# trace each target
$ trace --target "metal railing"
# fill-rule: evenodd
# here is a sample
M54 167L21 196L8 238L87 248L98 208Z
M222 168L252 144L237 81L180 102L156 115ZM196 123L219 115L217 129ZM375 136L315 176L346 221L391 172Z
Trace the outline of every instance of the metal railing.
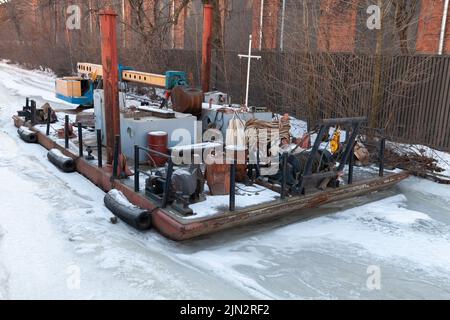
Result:
M168 159L168 165L166 175L164 179L164 191L162 200L162 208L166 208L168 204L169 199L170 189L172 178L174 170L174 162L172 156L157 151L146 147L135 145L134 148L134 191L139 194L140 190L140 173L148 177L152 177L149 173L140 169L140 151L143 151L147 153L166 158ZM230 168L230 183L229 206L229 211L232 212L236 210L236 169L237 167L235 159L231 161Z
M164 186L164 190L161 207L166 208L168 203L171 183L174 168L174 164L171 156L148 148L135 145L134 148L134 188L136 193L140 193L140 175L141 173L149 177L152 176L145 171L140 170L140 152L141 150L154 155L168 159L168 166L166 174Z
M364 117L359 117L357 118L325 119L320 122L320 128L316 139L301 177L298 183L298 190L301 194L305 194L305 184L308 179L321 178L319 179L336 178L343 171L350 157L349 182L353 182L353 158L353 154L356 139L358 135L361 124L368 120ZM315 173L312 172L313 163L316 155L318 154L320 146L325 136L329 133L329 129L333 126L345 126L351 126L351 135L346 137L345 148L338 168L329 172Z

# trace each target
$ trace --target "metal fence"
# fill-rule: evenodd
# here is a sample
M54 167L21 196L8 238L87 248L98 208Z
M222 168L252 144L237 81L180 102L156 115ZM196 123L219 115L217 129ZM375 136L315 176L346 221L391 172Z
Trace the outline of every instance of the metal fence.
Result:
M250 104L269 107L273 111L282 113L287 112L309 122L312 126L319 118L336 117L374 116L374 106L378 105L379 112L375 112L376 122L379 127L384 128L390 139L401 142L422 144L444 150L450 150L450 56L431 56L423 55L401 56L386 56L380 57L356 54L302 53L283 53L270 51L254 53L262 56L262 60L252 62L250 97ZM211 74L211 87L230 93L234 102L243 102L245 94L246 60L239 61L238 52L224 51L214 51L213 56L213 66ZM159 64L159 68L173 68L185 70L190 73L194 84L199 85L200 54L194 51L178 50L169 50L164 56L164 63ZM377 79L380 90L376 92Z

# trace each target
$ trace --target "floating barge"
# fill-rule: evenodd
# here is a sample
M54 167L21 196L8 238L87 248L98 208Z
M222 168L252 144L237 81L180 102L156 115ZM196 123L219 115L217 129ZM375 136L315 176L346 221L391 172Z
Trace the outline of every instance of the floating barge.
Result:
M82 124L78 121L78 138L74 132L66 114L63 128L50 134L50 122L58 119L51 107L39 109L41 119L47 118L46 127L37 120L36 102L27 100L26 106L12 118L22 139L28 143L38 143L52 152L51 160L62 170L74 169L106 192L120 193L126 198L124 207L113 213L124 221L134 213L151 221L152 226L168 238L178 241L186 240L241 226L280 218L290 214L302 215L307 209L389 188L409 176L407 172L386 173L383 164L384 137L380 140L379 173L361 178L354 171L353 165L355 145L364 118L355 118L323 120L315 131L314 146L295 143L290 130L283 127L284 116L274 123L272 113L264 108L232 105L227 94L209 91L211 64L211 44L213 7L205 3L202 54L202 90L190 87L187 74L179 71L168 71L163 75L136 71L118 64L116 13L110 9L100 12L102 65L83 63L77 65L78 76L58 79L56 83L56 95L66 101L80 103L78 99L83 98L83 104L95 107L90 126L95 122L96 137L93 142L95 146L88 146L88 157L84 157L83 132ZM233 148L231 160L226 153L227 166L210 168L202 156L202 165L206 165L206 173L199 167L187 172L182 166L175 167L171 151L180 145L175 140L182 136L189 136L188 142L182 146L194 151L201 145L201 151L218 141L226 148ZM255 153L249 144L204 138L204 134L212 127L223 136L227 136L227 129L238 130L239 121L257 133L248 135L256 139L256 161L250 159ZM140 101L140 106L127 106L127 89L130 83L165 89L164 97L156 105L150 101ZM156 131L175 138L155 147L146 143L148 136ZM276 159L267 161L268 166L275 164L276 173L261 173L260 151ZM287 151L267 152L259 148L260 140L264 149L269 146L295 147ZM260 132L270 128L279 130L279 138L272 140ZM158 170L158 176L141 168L142 163L151 161ZM250 36L248 61L247 83L250 77L251 40ZM245 185L236 185L243 180L257 190L248 192ZM150 226L147 222L132 221L135 227ZM345 129L346 137L344 142L336 132ZM343 182L345 167L349 165L347 183ZM129 168L128 158L134 160L134 174ZM332 152L320 145L325 142L332 145ZM238 152L245 160L244 164L236 162ZM142 176L148 176L144 189L140 184ZM247 198L236 194L238 189L244 189ZM211 194L203 191L207 179ZM174 176L181 180L180 185L172 184ZM207 130L199 130L198 120L202 121L202 128ZM166 109L170 97L172 109ZM127 213L128 204L134 208ZM98 157L92 156L96 148ZM302 152L294 153L299 146ZM131 111L130 117L123 110ZM335 133L329 134L332 127ZM159 157L157 162L152 156Z
M175 241L182 241L210 234L229 229L264 221L276 220L289 215L296 215L301 216L306 213L305 209L316 208L328 203L347 199L390 188L410 176L407 172L390 173L386 172L383 176L370 177L366 176L363 180L335 188L328 188L309 194L276 199L272 201L243 208L239 208L239 203L234 211L225 210L203 217L186 217L168 205L161 209L161 202L148 197L144 191L136 192L133 179L121 180L115 179L110 167L99 167L96 160L87 160L72 149L68 148L61 144L61 140L56 139L46 135L41 128L35 126L28 129L36 133L38 143L48 150L55 149L60 150L64 155L73 159L77 171L106 192L115 189L119 190L131 203L152 213L152 223L154 228L163 235ZM14 123L17 128L23 127L26 123L22 117L14 116Z

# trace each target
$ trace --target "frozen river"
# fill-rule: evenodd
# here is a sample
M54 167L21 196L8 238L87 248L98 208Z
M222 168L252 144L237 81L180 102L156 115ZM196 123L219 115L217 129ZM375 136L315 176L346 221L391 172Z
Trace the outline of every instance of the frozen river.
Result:
M17 136L11 117L23 103L27 95L37 100L39 107L46 98L53 104L53 77L49 74L22 70L0 62L0 228L0 299L111 299L186 299L241 299L250 298L273 299L329 299L450 298L450 187L415 178L403 182L396 189L310 211L319 217L300 221L290 218L283 221L244 228L184 243L171 242L155 232L140 233L121 223L113 225L108 221L112 214L102 205L104 193L78 174L62 174L47 161L45 149L37 145L25 145Z

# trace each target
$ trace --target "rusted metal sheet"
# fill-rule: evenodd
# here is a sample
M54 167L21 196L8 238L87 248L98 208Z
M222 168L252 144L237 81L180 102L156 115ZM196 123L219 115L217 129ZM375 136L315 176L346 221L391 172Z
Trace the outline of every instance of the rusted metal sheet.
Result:
M113 161L114 145L114 140L116 135L120 135L120 115L118 89L118 59L116 25L117 14L112 9L105 9L100 12L101 39L102 53L102 60L103 80L105 108L105 122L107 146L107 163L111 165Z
M91 113L77 113L75 122L76 124L81 123L82 126L93 127L95 127L95 117L93 112Z
M191 114L195 116L200 116L202 111L203 93L199 90L191 88L180 87L176 87L172 90L171 95L172 103L172 107L174 111L183 113L187 113Z

